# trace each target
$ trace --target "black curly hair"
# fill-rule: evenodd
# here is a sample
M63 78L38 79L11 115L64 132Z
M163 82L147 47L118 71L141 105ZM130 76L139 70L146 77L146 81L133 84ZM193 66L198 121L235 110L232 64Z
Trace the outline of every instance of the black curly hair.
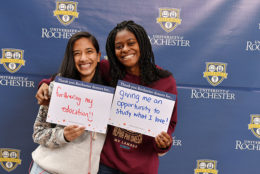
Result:
M136 38L139 45L140 51L140 57L139 61L140 73L141 84L144 85L148 85L162 78L170 76L171 74L170 72L166 70L158 69L155 64L154 55L153 53L151 44L147 34L143 27L133 21L129 20L131 21L124 21L118 24L117 25L109 34L106 43L106 50L108 58L110 65L110 74L111 78L110 85L112 86L116 86L119 79L123 79L126 73L126 70L124 66L120 63L115 54L115 39L118 32L123 30L127 30L134 34Z

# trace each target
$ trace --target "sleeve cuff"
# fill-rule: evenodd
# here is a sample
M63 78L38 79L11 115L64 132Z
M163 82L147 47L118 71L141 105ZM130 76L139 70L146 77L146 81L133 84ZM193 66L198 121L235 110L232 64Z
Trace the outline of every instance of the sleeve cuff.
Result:
M57 140L58 140L60 144L67 144L68 143L65 138L64 135L64 129L60 129L58 132Z
M49 85L52 80L51 78L49 79L44 79L41 81L40 82L38 85L38 90L42 84L45 83Z
M157 153L160 154L162 154L165 155L163 154L167 152L171 149L172 145L172 141L171 143L167 148L163 148L163 149L157 147L155 140L154 139L154 143L152 144L154 144L154 148Z

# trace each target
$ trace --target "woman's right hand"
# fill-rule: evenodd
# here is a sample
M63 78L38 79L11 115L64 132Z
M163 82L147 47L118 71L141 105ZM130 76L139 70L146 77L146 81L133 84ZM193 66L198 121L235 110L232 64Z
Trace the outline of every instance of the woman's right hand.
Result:
M48 106L50 101L49 90L49 86L45 83L43 83L38 90L36 94L36 96L35 96L38 101L39 106L40 105L44 105Z

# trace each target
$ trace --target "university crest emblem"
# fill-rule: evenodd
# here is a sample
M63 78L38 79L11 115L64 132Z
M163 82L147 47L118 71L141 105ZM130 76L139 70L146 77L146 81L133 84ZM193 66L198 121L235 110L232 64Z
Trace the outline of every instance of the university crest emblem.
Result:
M25 61L23 57L24 51L20 49L14 49L4 48L6 49L2 49L2 59L0 59L0 64L3 64L6 70L10 72L10 73L14 73L18 71L21 67L23 64L23 66L25 65Z
M195 174L206 174L204 173L211 174L218 174L218 170L216 168L216 163L218 163L214 160L197 160L197 167L194 171Z
M260 139L260 115L256 114L252 114L251 117L250 124L248 125L248 129L251 130L251 131L256 137Z
M179 25L180 25L182 20L180 18L180 9L161 8L159 10L159 17L157 19L157 23L159 23L162 28L167 32L171 32L172 31Z
M223 80L227 78L228 73L226 73L226 68L227 64L218 62L207 62L206 65L206 69L204 73L203 72L203 77L205 77L209 83L213 86L216 86L220 84Z
M10 172L17 168L18 165L21 165L20 152L19 150L13 149L0 149L0 163L4 170L7 170L5 171Z
M65 1L57 1L56 4L56 8L54 12L54 16L56 16L59 21L65 26L70 24L75 20L73 19L78 18L79 13L77 11L77 2Z

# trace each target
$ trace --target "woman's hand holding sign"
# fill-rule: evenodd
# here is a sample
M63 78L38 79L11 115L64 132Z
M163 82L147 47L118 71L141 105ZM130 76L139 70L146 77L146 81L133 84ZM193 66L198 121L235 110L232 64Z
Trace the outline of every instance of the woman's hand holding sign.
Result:
M70 142L74 140L83 134L85 130L85 127L84 126L72 125L68 125L70 126L66 126L64 129L64 137L66 141Z
M155 137L155 140L157 147L162 149L167 148L171 145L172 141L172 140L171 136L167 133L165 132L161 132L160 134Z

